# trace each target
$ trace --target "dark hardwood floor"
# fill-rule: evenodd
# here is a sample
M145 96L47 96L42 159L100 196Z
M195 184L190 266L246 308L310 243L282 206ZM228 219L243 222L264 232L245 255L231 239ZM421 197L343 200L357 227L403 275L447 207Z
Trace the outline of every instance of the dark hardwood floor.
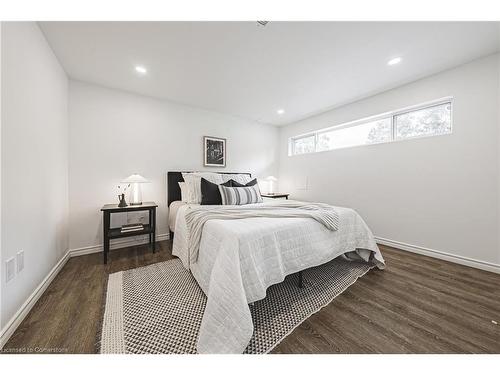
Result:
M500 275L458 265L435 259L381 246L387 265L384 271L372 270L319 312L309 318L274 349L273 353L500 353L500 327L491 321L500 322ZM102 253L71 258L40 299L4 347L5 352L28 351L75 353L93 353L100 322L104 290L108 274L119 271L171 259L170 242L159 242L159 251L153 255L146 245L111 252L109 265L102 265Z

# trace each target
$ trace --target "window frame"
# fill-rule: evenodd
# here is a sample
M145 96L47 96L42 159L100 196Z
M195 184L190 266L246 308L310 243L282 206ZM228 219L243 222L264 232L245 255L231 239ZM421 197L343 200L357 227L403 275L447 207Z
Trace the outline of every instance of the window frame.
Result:
M289 149L288 156L297 156L322 152L326 152L355 147L375 145L379 144L397 142L423 138L438 136L448 135L453 133L453 103L454 99L451 95L442 98L414 105L364 118L324 128L290 137L288 141L289 145ZM396 136L397 131L395 117L401 115L416 111L443 105L450 104L450 131L442 134L431 134L397 139ZM383 119L390 119L391 132L389 140L366 144L348 146L318 151L318 136L323 133L357 126ZM295 152L295 141L301 139L310 137L314 135L314 151L297 154Z

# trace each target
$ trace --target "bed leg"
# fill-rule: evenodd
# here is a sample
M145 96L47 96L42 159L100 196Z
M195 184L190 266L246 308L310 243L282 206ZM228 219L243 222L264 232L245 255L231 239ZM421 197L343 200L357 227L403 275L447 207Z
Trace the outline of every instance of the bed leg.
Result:
M299 271L298 275L299 279L298 284L299 288L303 288L303 272L301 271Z

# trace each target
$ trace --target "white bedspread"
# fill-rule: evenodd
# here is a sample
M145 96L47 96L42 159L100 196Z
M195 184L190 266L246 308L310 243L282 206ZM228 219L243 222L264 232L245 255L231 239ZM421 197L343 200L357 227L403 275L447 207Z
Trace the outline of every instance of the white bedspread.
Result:
M200 330L197 350L201 353L243 353L253 333L253 325L248 304L264 298L268 287L284 280L285 276L313 266L323 264L343 254L352 259L372 260L379 268L384 268L384 261L371 232L360 216L353 209L334 207L340 217L338 231L331 231L313 219L307 218L252 218L237 220L210 220L204 227L197 262L190 264L188 250L189 236L185 220L185 212L190 209L188 205L180 207L176 219L173 254L179 257L186 268L190 270L207 297L207 303ZM258 205L279 204L279 200L271 203L262 203Z
M199 247L205 224L210 221L217 220L239 220L249 218L311 218L322 224L328 229L334 231L338 229L339 216L333 207L325 204L313 203L306 204L302 202L292 201L287 200L280 204L262 204L257 207L251 205L237 206L222 206L218 207L208 206L193 207L186 211L185 218L189 234L189 247L190 263L195 263L198 257Z
M186 202L178 201L173 201L170 205L168 211L168 221L169 229L174 232L175 232L175 223L177 215L179 208L187 204Z

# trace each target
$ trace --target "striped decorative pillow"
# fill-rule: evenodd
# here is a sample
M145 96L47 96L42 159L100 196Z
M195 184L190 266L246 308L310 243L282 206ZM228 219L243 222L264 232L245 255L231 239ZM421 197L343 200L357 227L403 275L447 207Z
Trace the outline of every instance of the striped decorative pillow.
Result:
M221 195L223 205L242 205L254 203L261 203L263 202L258 185L256 185L245 187L227 187L219 184L219 188Z

